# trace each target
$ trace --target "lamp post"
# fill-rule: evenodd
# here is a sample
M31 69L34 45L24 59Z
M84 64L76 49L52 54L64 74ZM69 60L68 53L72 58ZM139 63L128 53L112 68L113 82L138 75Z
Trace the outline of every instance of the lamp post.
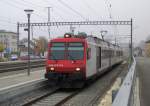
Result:
M28 30L27 28L28 34L28 77L30 74L30 19L31 13L34 11L30 9L25 9L27 10L23 10L26 12L28 20Z

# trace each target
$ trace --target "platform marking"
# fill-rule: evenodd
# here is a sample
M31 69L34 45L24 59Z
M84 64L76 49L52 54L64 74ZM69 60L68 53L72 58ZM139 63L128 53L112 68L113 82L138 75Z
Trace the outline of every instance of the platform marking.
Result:
M45 79L44 77L42 78L36 79L24 82L16 84L2 88L0 88L0 92L4 90L10 89L11 88L16 87L27 84L32 82L39 81Z

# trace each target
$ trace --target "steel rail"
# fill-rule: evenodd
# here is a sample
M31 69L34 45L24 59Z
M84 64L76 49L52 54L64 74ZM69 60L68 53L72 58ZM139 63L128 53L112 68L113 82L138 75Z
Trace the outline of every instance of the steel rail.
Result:
M25 104L22 106L27 106L38 105L42 105L40 106L45 105L60 106L62 105L74 96L78 94L80 91L80 90L75 91L68 93L61 92L59 88L50 93L44 95L38 98L36 98L36 99ZM57 100L54 101L49 98L54 98ZM44 100L47 99L48 97L49 101Z
M59 88L57 88L52 91L46 94L34 99L35 100L32 100L22 105L23 106L29 106L45 98L58 92Z
M0 73L2 73L12 71L18 71L23 69L27 69L28 67L27 66L27 62L17 62L15 63L0 63ZM42 60L38 61L32 61L31 64L31 68L33 68L44 67L45 63L45 60Z

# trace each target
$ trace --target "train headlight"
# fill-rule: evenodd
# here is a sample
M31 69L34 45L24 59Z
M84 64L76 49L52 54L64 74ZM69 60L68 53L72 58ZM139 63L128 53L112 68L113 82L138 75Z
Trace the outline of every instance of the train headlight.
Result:
M66 34L65 33L64 38L71 38L71 34Z
M76 68L76 71L80 71L81 69L80 68Z
M53 71L54 71L54 67L51 67L50 70Z

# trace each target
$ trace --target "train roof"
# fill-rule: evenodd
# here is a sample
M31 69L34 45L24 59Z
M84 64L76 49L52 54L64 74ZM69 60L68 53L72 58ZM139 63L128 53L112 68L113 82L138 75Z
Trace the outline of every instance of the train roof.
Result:
M102 44L100 43L104 44L117 47L121 47L119 45L111 43L102 39L97 37L93 37L91 34L89 37L88 35L86 39L90 42L98 43Z
M110 45L110 47L116 47L120 48L120 46L116 44L111 43L100 38L92 36L92 35L87 36L86 34L86 36L84 35L85 36L79 35L73 35L66 33L65 35L64 33L64 37L52 39L50 42L85 42L85 40L88 42L99 44L108 45ZM66 34L67 36L66 38L65 36Z
M54 39L53 39L49 42L85 42L85 39L77 38L56 38Z

